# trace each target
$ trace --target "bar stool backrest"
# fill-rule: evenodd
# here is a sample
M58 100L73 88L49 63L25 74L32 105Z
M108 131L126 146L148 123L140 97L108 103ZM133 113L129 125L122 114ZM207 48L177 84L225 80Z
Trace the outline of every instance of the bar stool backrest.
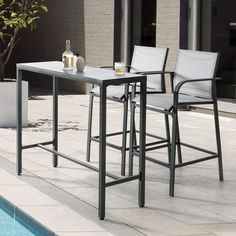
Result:
M187 79L194 79L213 78L215 77L218 61L219 54L218 53L198 51L186 50L179 50L177 58L176 66L175 71L175 76L173 82L173 88L181 81ZM203 81L205 82L200 82L188 83L184 84L180 90L180 93L208 99L212 99L212 81Z
M137 46L137 44L134 48L131 65L131 69L130 72L145 71L162 71L165 69L166 61L168 53L168 48L161 48L142 46ZM147 78L147 88L155 91L163 91L165 87L164 86L164 81L163 76L159 75L148 75Z

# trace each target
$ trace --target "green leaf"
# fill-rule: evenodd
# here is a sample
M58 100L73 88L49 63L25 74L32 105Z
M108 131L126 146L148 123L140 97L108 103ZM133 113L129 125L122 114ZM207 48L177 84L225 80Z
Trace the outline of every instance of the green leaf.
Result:
M6 46L11 44L14 49L15 44L19 39L18 32L24 28L28 28L32 30L36 28L39 17L41 12L48 12L48 9L46 5L47 0L0 0L0 36L1 50L5 50ZM13 39L13 44L11 43Z
M40 7L46 12L48 12L48 10L47 6L43 5Z
M11 17L15 17L16 15L16 13L15 12L11 12Z
M29 24L30 24L34 21L40 17L31 17L33 18L29 18L27 22Z

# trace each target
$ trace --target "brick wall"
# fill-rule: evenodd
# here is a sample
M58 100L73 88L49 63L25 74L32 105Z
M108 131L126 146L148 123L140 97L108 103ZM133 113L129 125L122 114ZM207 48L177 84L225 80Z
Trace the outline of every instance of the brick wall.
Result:
M84 0L85 30L85 43L86 63L92 66L111 65L113 61L113 39L114 17L114 0L89 0L91 1Z
M157 20L156 41L156 46L159 47L168 47L169 49L169 53L167 65L167 69L173 70L175 66L177 52L179 48L179 29L180 7L180 1L178 0L168 0L170 1L162 0L157 0Z
M85 30L85 44L86 64L91 66L95 66L112 65L113 61L113 40L114 18L114 0L89 0L91 1L84 0L84 16ZM87 93L90 89L89 85L87 87Z

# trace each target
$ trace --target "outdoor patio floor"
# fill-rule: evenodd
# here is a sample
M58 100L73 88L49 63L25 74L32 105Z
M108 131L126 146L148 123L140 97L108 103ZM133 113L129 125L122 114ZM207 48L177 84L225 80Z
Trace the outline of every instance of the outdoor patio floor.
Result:
M171 198L168 194L169 186L169 169L146 161L146 203L145 208L139 208L137 203L138 189L138 182L135 181L107 188L106 218L101 222L97 217L97 196L98 174L66 160L60 158L58 168L53 168L50 154L38 148L25 150L23 154L23 175L18 177L15 173L16 143L16 129L0 129L0 194L59 235L66 236L117 235L188 236L206 235L231 236L236 236L236 118L220 116L220 124L222 141L224 172L224 182L219 182L217 159L177 169L176 176L175 197ZM85 161L86 147L88 104L88 95L59 95L59 151ZM52 96L37 96L29 101L29 127L23 130L23 143L27 144L51 140ZM180 111L180 127L182 140L210 149L215 151L213 116L209 114L199 113L195 111ZM121 130L122 120L122 110L120 104L108 101L108 132ZM147 131L165 136L163 115L148 111L147 122ZM120 152L107 147L107 170L116 174L120 174ZM183 148L183 160L189 160L203 156L202 153L185 148ZM92 164L98 167L98 144L92 142ZM167 153L165 149L153 151L149 154L157 159L167 160ZM97 135L98 127L98 103L96 99L94 113L93 133ZM115 143L120 143L120 137L108 138ZM135 172L137 172L138 162L136 157L135 162Z

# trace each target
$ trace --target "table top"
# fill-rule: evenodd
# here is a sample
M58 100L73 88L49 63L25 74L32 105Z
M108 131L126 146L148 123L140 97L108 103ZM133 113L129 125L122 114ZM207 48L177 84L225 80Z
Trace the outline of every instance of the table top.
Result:
M100 85L117 85L123 83L141 82L146 80L146 76L135 74L130 73L126 73L121 76L116 76L114 71L109 69L99 68L86 66L83 72L71 71L63 71L63 63L59 61L50 61L46 62L42 62L22 63L17 63L17 69L27 71L48 75L54 76L58 78L68 79L73 80L78 80L81 82L90 83Z

